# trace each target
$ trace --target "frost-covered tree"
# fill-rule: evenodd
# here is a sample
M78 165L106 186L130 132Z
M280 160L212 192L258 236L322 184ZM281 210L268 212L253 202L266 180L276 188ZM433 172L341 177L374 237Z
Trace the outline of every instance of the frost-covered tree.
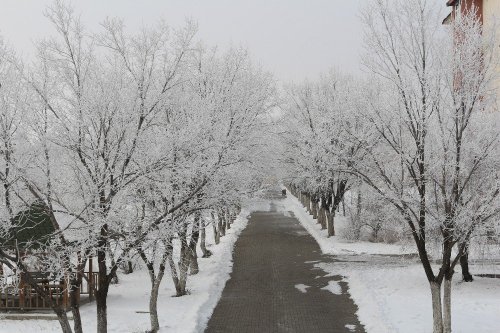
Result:
M14 53L2 45L0 53L2 71L0 119L2 148L0 154L2 169L0 178L3 185L2 202L0 210L2 214L2 242L0 252L1 260L17 278L21 278L47 302L57 315L63 331L68 332L72 330L62 305L56 303L46 291L37 284L31 274L29 262L38 258L38 264L45 268L54 277L62 277L58 271L70 273L73 267L70 257L63 250L60 257L69 264L61 271L58 266L50 265L44 254L41 259L36 253L44 253L54 243L63 244L67 242L52 208L51 159L50 144L48 134L53 129L50 123L49 111L43 100L38 98L26 78L26 70ZM52 229L58 231L51 242L48 238L18 241L18 235L23 234L28 235L31 229L41 222L28 215L35 210L46 216ZM75 295L71 289L70 293L73 313L75 318L75 330L79 328L79 311L74 305ZM10 284L9 279L2 279L2 283ZM41 65L41 72L46 69Z
M349 172L350 163L359 158L360 147L358 142L348 140L350 133L358 131L362 129L359 116L353 112L352 96L356 89L355 81L348 77L331 73L316 83L308 83L290 88L289 95L291 102L287 105L284 118L284 125L286 130L283 136L285 151L285 165L290 176L289 180L304 200L304 204L317 220L328 232L328 236L335 236L334 219L337 210L344 199L344 195L358 179Z
M494 38L484 37L474 13L470 12L455 21L449 31L443 31L437 10L430 1L394 1L377 0L372 2L364 13L366 53L365 62L376 78L365 90L364 99L359 108L374 129L352 139L364 143L366 157L359 163L353 165L353 170L384 199L392 204L410 229L431 289L433 310L433 332L451 332L451 281L455 266L463 254L471 233L478 227L487 223L498 214L498 184L496 171L498 151L498 135L485 124L497 124L498 113L489 112L490 86L494 72ZM431 245L434 241L439 244L441 264L436 272L431 262Z

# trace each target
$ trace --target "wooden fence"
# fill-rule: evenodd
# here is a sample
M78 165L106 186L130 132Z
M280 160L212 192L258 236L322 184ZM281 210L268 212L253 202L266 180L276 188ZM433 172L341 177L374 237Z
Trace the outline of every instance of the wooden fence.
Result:
M67 279L60 281L49 281L47 277L35 272L29 273L36 282L40 288L43 289L46 296L44 297L37 292L30 284L25 283L22 276L19 286L11 286L4 289L0 289L0 310L25 310L50 309L49 299L57 305L61 305L63 308L68 309L70 305ZM94 299L94 294L97 289L98 272L85 272L79 290L78 298L80 301L80 295L88 295L89 300Z

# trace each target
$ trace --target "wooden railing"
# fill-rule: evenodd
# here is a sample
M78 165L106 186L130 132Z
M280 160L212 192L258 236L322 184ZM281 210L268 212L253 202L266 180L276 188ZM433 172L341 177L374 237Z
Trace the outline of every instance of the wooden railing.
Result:
M97 272L84 272L84 278L82 279L82 283L80 286L80 294L88 294L90 297L92 299L96 290L97 290L98 284L98 279L99 273Z
M50 309L49 299L53 304L61 306L66 309L69 308L69 296L67 280L59 282L50 281L46 278L40 278L40 273L31 273L40 288L44 289L45 297L40 294L30 285L24 282L22 278L18 287L12 286L0 289L0 310L8 310L17 309L21 310L40 309ZM89 300L92 300L97 289L98 276L98 272L84 272L84 276L81 283L79 291L78 299L80 299L80 294L84 294L89 295Z
M45 293L45 298L41 295L33 288L28 284L21 286L18 288L12 287L8 287L0 293L0 309L46 309L50 308L49 299L56 305L61 305L66 309L68 302L68 295L65 283L38 282L38 286L43 289Z

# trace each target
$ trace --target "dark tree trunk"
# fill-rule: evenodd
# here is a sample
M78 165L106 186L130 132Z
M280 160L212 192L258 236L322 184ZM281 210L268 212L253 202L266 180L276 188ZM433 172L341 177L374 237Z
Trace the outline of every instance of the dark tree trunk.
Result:
M321 206L322 217L322 221L321 225L322 229L327 229L328 227L329 220L330 214L330 207L332 202L331 195L332 194L322 195Z
M125 264L125 268L124 272L125 274L129 274L133 273L134 269L133 271L133 265L131 261L129 260L127 260Z
M335 211L334 209L331 213L329 210L326 210L327 225L327 229L328 237L335 236L334 219L335 215Z
M307 212L311 215L312 215L311 202L311 197L308 192L307 194L306 192L305 197L305 204Z
M231 216L230 211L227 207L225 210L225 218L226 230L229 230L231 227Z
M463 254L460 258L460 263L462 271L462 275L463 281L467 282L471 282L473 281L473 277L470 272L469 269L469 262L468 258L469 254L469 250L466 246Z
M59 324L60 322L61 328L63 333L72 333L72 330L68 320L66 312L64 309L59 308L54 310L58 318Z
M81 274L79 273L79 277L73 281L70 282L71 286L70 287L70 298L71 306L73 317L74 324L73 325L75 333L83 333L83 330L81 318L79 306L80 306L79 291L82 280Z
M190 259L189 257L190 271L190 275L194 275L198 274L199 270L197 252L197 244L199 239L200 233L200 212L196 212L194 219L193 226L189 243L189 250L188 248Z
M311 203L312 209L311 207L313 218L313 219L317 219L318 217L318 201L316 195L312 195L311 198Z
M159 330L159 320L157 308L157 303L159 291L159 287L161 282L161 280L157 282L155 281L152 286L150 298L149 303L150 321L151 327L150 333L157 333Z
M179 275L173 257L173 250L172 239L166 239L166 245L167 257L170 268L172 280L176 289L176 296L178 297L182 296L186 294L186 288L187 270L186 266L189 266L186 262L186 249L187 245L183 234L181 233L179 237L181 241L181 252L179 264Z
M206 232L204 224L202 220L200 218L200 247L202 251L203 255L202 256L203 258L207 258L211 256L212 254L212 252L206 248Z
M213 229L214 239L215 244L219 244L220 242L220 234L216 224L214 213L212 210L211 215L211 221Z
M218 221L220 237L226 236L225 235L225 227L224 214L223 209L219 209L218 212Z
M325 207L321 204L319 211L318 221L321 226L322 231L323 230L326 229L326 211Z
M117 274L117 270L116 270L112 273L111 284L118 284L119 282L118 276ZM110 251L109 256L111 259L111 267L112 267L116 266L116 262L113 256Z
M145 263L149 273L151 285L151 290L149 302L149 307L150 321L151 329L147 332L152 333L156 333L160 330L159 322L159 318L157 308L157 303L159 291L159 288L163 278L165 270L165 264L168 259L172 257L171 246L171 240L170 238L165 241L165 247L159 267L158 274L155 273L154 263L150 261L141 247L139 247L138 251L142 260Z
M181 242L181 254L179 264L179 275L178 282L176 285L176 296L183 296L187 294L186 286L187 284L188 271L190 266L191 256L191 251L187 243L187 239Z
M97 290L96 295L97 318L97 332L100 333L106 333L107 331L107 295L108 291L107 288L104 288L100 286L101 288Z
M116 273L116 269L111 270L111 276L108 276L106 259L108 240L107 242L108 232L108 228L106 224L101 229L97 252L99 276L98 277L98 287L95 295L97 311L97 333L107 333L107 297L109 288L112 278Z

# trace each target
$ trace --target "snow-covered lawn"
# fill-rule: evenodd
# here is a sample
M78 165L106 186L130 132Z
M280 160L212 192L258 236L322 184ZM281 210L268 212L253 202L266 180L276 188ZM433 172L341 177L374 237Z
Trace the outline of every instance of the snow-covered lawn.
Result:
M232 254L235 241L241 232L246 226L250 212L257 210L269 210L269 201L252 201L245 205L240 215L218 245L213 244L213 237L211 228L207 228L207 246L214 254L209 258L201 258L201 251L199 261L200 271L198 275L188 277L188 287L190 295L179 297L171 297L176 293L168 270L163 280L158 301L158 310L161 328L161 332L189 333L203 331L219 299L232 270ZM108 331L117 333L132 332L144 332L150 327L148 309L150 284L147 270L143 269L128 275L119 274L120 284L111 286L108 299ZM0 333L35 332L60 332L60 326L56 320L5 320L0 313ZM96 332L96 313L95 302L81 307L81 314L85 332Z
M359 308L358 315L360 320L365 326L368 333L408 332L415 333L424 333L432 331L432 315L430 291L421 264L412 264L402 267L391 266L387 267L366 266L352 264L330 264L321 266L325 271L336 272L343 271L346 277L351 295ZM500 331L500 280L476 277L474 283L463 283L456 275L452 291L452 322L453 332L467 333L471 332L492 333Z
M306 211L295 197L289 195L281 208L285 211L291 211L317 241L324 253L338 255L342 261L331 263L320 263L316 265L329 273L344 275L344 281L348 282L350 295L359 307L358 316L368 333L384 333L395 332L426 333L432 331L432 314L430 290L422 268L417 259L411 256L407 259L387 256L415 252L413 249L399 245L362 242L348 242L337 237L327 238L326 233ZM500 280L496 279L475 277L474 283L464 283L460 281L459 271L455 276L452 292L452 315L453 333L467 333L471 332L492 333L500 332ZM472 273L500 273L497 265L471 265ZM335 221L341 226L347 222L338 216Z
M343 239L338 236L327 238L327 230L321 230L320 226L305 209L301 204L297 198L290 194L288 194L281 208L285 212L291 211L304 227L317 241L323 253L335 255L356 254L374 254L395 255L416 253L416 249L412 246L407 245L395 244L374 243L361 241L354 242ZM335 226L337 230L347 226L347 218L340 215L335 217Z

